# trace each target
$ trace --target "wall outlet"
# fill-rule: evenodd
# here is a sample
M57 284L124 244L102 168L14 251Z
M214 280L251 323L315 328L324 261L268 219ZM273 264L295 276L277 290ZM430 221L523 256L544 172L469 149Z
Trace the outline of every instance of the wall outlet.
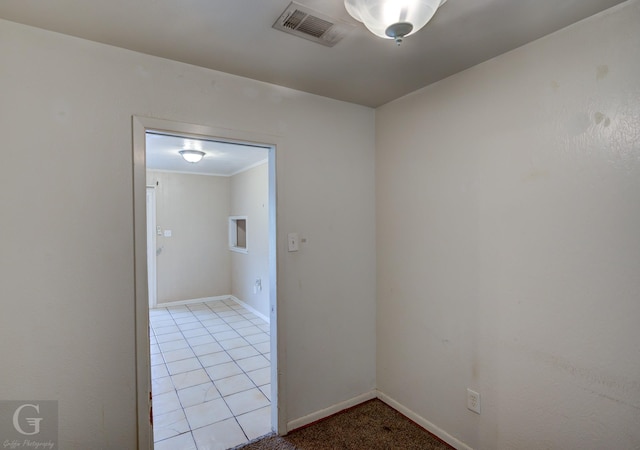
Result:
M253 290L254 294L258 294L257 293L262 291L262 288L261 279L259 278L255 281Z
M480 414L481 411L480 394L470 389L467 389L467 408L475 413Z

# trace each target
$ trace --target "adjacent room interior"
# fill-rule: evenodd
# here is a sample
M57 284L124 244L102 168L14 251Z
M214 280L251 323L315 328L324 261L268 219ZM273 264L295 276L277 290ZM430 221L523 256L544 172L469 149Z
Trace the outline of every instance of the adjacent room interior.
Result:
M271 233L269 221L269 147L218 139L186 136L150 130L146 134L147 246L148 253L150 346L154 442L157 448L181 446L175 438L187 433L201 447L216 445L230 448L271 432L270 297L269 242Z

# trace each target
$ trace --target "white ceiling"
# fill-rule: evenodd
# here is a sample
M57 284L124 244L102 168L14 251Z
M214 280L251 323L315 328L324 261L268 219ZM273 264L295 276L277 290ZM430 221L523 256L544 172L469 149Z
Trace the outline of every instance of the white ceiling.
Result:
M80 37L112 45L363 105L375 107L557 30L619 3L624 0L448 0L425 28L410 37L398 48L393 41L377 38L349 16L341 0L302 0L298 2L330 17L355 24L355 28L334 47L330 48L273 29L272 25L291 0L1 0L0 18Z
M223 176L231 176L266 162L268 158L268 148L257 146L211 140L197 139L149 132L146 136L146 165L147 169L199 174ZM184 149L201 150L206 154L199 163L187 163L178 152Z

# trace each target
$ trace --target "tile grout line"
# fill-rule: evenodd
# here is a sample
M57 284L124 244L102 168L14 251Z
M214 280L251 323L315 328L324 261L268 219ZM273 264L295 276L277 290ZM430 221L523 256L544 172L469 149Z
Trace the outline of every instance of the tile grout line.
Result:
M246 431L243 426L242 426L238 420L238 417L241 415L256 411L262 407L248 411L247 411L242 414L236 415L232 410L225 397L227 397L231 395L234 395L238 393L245 392L252 389L258 389L258 391L262 393L264 397L264 393L260 390L260 388L257 384L248 374L244 369L243 367L238 364L237 363L235 358L230 354L229 354L228 350L221 345L224 351L240 369L245 376L249 379L254 387L233 393L226 396L222 395L222 393L221 392L221 397L231 412L234 419L244 434L248 442L250 439ZM255 350L258 354L257 356L264 356L253 344L246 340L244 336L240 335L230 322L227 322L224 318L219 316L225 323L229 326L242 338L247 342L248 346L249 346ZM229 377L220 378L219 380L225 379L236 375L232 375ZM271 400L267 398L268 402L269 400L268 406L272 405L271 404ZM213 338L219 343L223 341L217 341L217 339L212 335ZM215 381L219 381L217 380L212 380L212 381L215 387ZM271 364L271 362L269 358L269 363L268 368ZM245 359L250 358L248 357L246 358L239 358L241 359ZM243 315L241 314L237 313L239 314L237 315ZM270 339L270 334L269 337Z
M220 343L225 340L218 341L216 337L212 334L204 324L202 324L216 341L227 355L239 368L242 372L250 381L254 387L236 392L233 393L226 396L221 393L216 385L216 381L222 380L237 375L231 375L227 377L220 378L216 380L213 380L208 372L207 373L213 384L221 395L221 398L231 413L234 420L237 424L244 435L248 442L250 439L247 432L238 420L238 416L245 414L258 410L263 407L247 411L242 414L236 415L231 408L231 407L227 401L226 397L233 395L253 389L257 389L264 397L264 393L261 391L259 386L255 382L248 374L243 368L243 367L238 364L236 359L230 354L228 350L234 350L232 349L227 349L223 347ZM210 310L213 312L228 326L246 342L247 342L248 346L254 349L258 353L259 354L255 356L265 356L258 349L243 336L238 333L236 328L232 324L232 322L227 322L224 317L232 317L230 316L219 316L216 311ZM236 312L235 316L238 315L244 317L242 314ZM267 398L269 407L271 405L271 401ZM197 357L199 362L204 366L200 360L198 355ZM269 367L271 362L269 358ZM242 359L246 359L250 357L245 358L239 358ZM246 317L245 320L249 320ZM256 325L252 323L254 327ZM206 306L210 308L209 305ZM232 308L232 310L237 311ZM244 309L243 307L239 309ZM231 305L226 305L229 306ZM240 347L235 347L238 348ZM206 372L206 367L205 370ZM224 419L227 420L229 419Z
M247 440L250 440L246 430L242 426L238 420L238 417L258 410L267 406L271 405L271 401L264 393L253 378L247 373L253 371L246 371L237 361L254 357L261 356L269 362L267 366L255 369L258 370L270 367L271 363L270 356L268 359L264 353L254 346L261 343L261 342L254 344L245 338L252 335L242 335L238 331L239 329L253 327L258 328L259 332L252 334L254 335L265 334L269 337L269 340L263 342L270 342L270 333L259 327L265 325L264 321L240 305L235 308L221 300L222 305L228 309L216 311L208 301L197 305L203 305L207 308L197 308L191 309L188 304L181 308L177 308L171 311L169 306L162 309L169 317L165 318L165 314L162 314L162 319L158 320L159 321L170 319L174 325L162 325L165 326L175 326L188 346L187 348L193 353L193 356L176 360L170 362L175 362L195 357L201 368L192 370L204 370L213 386L231 413L233 418ZM211 374L207 371L207 367L200 358L217 352L208 353L200 355L196 355L192 344L188 339L200 337L198 336L210 336L214 341L222 350L230 359L241 372L237 374L231 375L214 380L212 379ZM226 397L248 391L255 389L268 400L267 405L246 411L241 414L237 415L232 411ZM153 325L153 320L150 320L151 326L155 340L164 365L177 398L180 406L186 419L186 421L189 426L189 430L174 436L169 437L156 442L159 442L189 433L195 443L195 438L193 435L194 428L191 428L191 424L186 416L186 408L183 404L183 402L177 394L179 390L174 383L173 376L182 373L186 373L192 371L180 372L172 375L169 371L169 369L165 354L171 351L176 351L180 349L163 351L157 339L160 335L156 334L156 328L163 328ZM216 381L224 380L233 376L242 375L247 377L251 383L252 387L224 396L217 386ZM238 336L227 339L220 340L214 335L218 333L211 332L208 326L203 323L203 320L211 320L212 318L221 320L226 326ZM198 327L189 328L188 330L183 330L182 325L188 324L198 322L199 326L206 330L205 334L187 337L184 332ZM247 346L258 354L237 359L228 352L237 348L243 348ZM227 340L236 339L239 337L248 345L244 345L227 349L220 344ZM233 323L244 321L250 322L251 324L241 328L235 328ZM203 319L201 313L199 316L198 311L205 311L215 315L215 317ZM185 317L192 317L196 320L179 323L175 321ZM243 319L233 322L229 322L225 319L239 316ZM219 315L218 312L233 312L233 314L228 314L224 316ZM196 428L196 430L213 424L209 424ZM252 315L255 319L249 319L246 315ZM253 322L258 319L260 323ZM243 309L247 314L242 314ZM179 314L184 312L189 314ZM270 351L266 353L270 354Z

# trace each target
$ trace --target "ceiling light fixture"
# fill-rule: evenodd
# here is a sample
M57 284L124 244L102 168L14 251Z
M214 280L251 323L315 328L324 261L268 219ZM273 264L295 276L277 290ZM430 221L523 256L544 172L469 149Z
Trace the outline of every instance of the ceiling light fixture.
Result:
M344 0L346 11L355 19L361 22L375 35L383 38L394 39L399 46L404 37L415 33L427 24L434 15L436 11L447 0Z
M184 159L184 160L190 163L196 163L202 160L202 159L205 155L205 153L201 151L197 150L182 150L178 152L180 153L180 154Z

